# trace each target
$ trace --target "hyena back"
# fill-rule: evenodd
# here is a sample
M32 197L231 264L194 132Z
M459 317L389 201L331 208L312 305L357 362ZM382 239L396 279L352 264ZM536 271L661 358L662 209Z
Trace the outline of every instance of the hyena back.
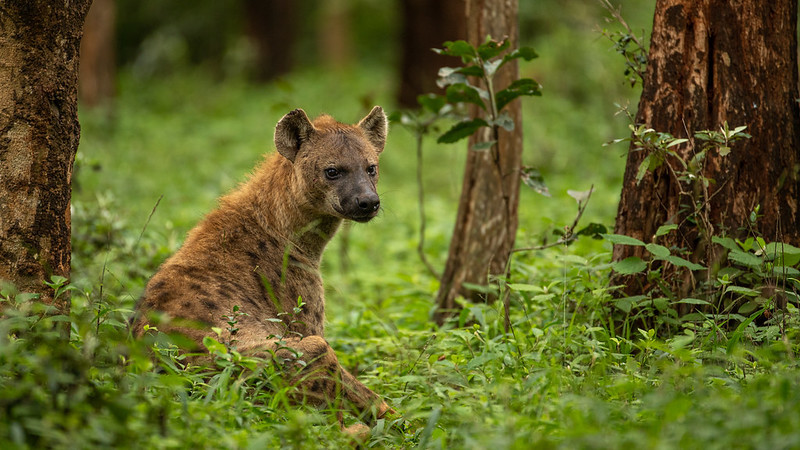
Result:
M377 106L356 125L344 125L325 115L311 122L303 110L297 109L284 116L275 127L275 144L278 152L267 159L242 186L220 200L220 206L190 231L182 247L164 263L148 283L137 307L137 318L133 325L134 335L141 336L153 313L160 312L178 320L158 325L159 331L183 333L201 345L204 336L214 336L211 327L228 328L224 318L237 305L243 313L237 322L236 347L243 354L270 357L276 349L279 335L281 348L288 347L295 351L279 350L276 356L289 358L298 353L307 365L295 378L306 401L322 404L343 400L368 420L382 417L390 408L379 397L340 366L333 351L324 339L324 293L319 267L324 248L344 219L366 222L377 215L380 203L376 189L379 155L384 147L388 125L384 111ZM178 326L182 320L202 325L198 327ZM299 299L304 303L296 313ZM222 339L235 338L227 334Z

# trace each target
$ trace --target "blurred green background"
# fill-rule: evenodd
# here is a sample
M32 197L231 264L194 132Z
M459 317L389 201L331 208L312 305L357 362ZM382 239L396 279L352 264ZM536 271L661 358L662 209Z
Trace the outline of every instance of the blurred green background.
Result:
M148 276L181 242L186 231L215 206L216 199L242 181L264 153L271 152L274 124L288 111L301 106L312 116L327 112L343 122L356 122L376 103L391 113L401 108L397 101L403 61L403 2L368 0L325 2L314 0L291 2L292 14L264 19L261 27L285 20L293 24L293 37L272 45L290 56L289 71L265 76L261 74L247 1L150 2L117 0L113 48L113 94L90 105L83 90L80 111L82 130L75 180L75 234L95 243L84 250L78 242L73 272L88 287L107 271L113 272L131 299L137 296ZM548 198L522 187L518 245L531 245L553 239L551 230L569 224L577 206L565 191L596 189L583 220L612 226L623 172L626 147L602 145L627 134L626 119L615 115L619 105L635 105L640 91L626 83L624 61L600 30L619 30L619 24L607 21L608 14L597 1L522 0L519 8L520 44L533 46L541 57L520 65L520 77L531 77L543 85L543 97L523 98L524 164L541 170L553 196ZM436 287L414 254L418 226L413 135L394 123L381 162L382 216L368 224L354 226L345 250L335 238L324 261L326 275L337 277L347 265L347 280L326 279L340 290L353 283L375 285L377 291L398 284L397 276L432 295ZM434 136L424 142L428 253L436 266L443 267L460 191L466 144L438 145ZM148 224L144 236L156 236L161 250L137 271L130 267L130 258L119 257L124 268L114 268L115 259L99 252L114 240L137 239L127 250L135 254L152 254L135 246L150 245L137 235ZM652 3L626 0L620 7L632 29L645 35L652 21ZM599 243L582 241L577 248L597 251Z

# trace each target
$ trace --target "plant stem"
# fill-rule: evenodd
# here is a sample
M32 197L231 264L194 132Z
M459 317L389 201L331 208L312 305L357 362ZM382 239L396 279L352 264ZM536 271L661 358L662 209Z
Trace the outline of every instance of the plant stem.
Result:
M427 126L422 126L416 133L417 176L418 194L418 206L420 218L419 239L417 247L417 251L422 261L428 270L436 279L440 279L441 276L435 269L428 259L424 251L424 247L426 223L426 217L424 207L423 163L422 153L424 132Z

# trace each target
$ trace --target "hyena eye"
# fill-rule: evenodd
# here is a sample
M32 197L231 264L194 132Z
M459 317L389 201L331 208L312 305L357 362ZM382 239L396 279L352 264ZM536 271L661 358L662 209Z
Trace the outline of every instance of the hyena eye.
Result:
M340 177L340 173L338 169L334 168L328 168L324 170L325 175L327 179L332 180L336 179Z
M377 173L377 166L375 165L370 165L367 169L367 171L368 175L373 176L375 176Z

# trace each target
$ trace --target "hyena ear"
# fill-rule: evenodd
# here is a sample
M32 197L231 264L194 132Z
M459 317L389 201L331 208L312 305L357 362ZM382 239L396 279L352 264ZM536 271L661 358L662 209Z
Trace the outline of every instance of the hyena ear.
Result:
M315 131L316 131L305 112L301 109L295 109L287 114L278 122L276 126L274 139L276 148L278 152L292 162L294 162L295 158L303 143L308 140Z
M361 120L358 125L364 132L369 140L379 153L383 151L388 130L388 121L383 109L379 106L375 106L368 115Z

